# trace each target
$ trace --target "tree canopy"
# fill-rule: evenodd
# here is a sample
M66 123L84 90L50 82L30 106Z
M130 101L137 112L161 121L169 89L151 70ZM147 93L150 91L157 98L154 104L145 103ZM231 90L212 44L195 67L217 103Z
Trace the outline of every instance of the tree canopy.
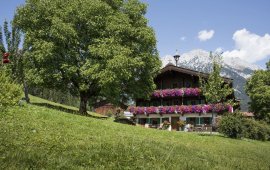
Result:
M147 19L143 16L146 12L146 5L137 0L69 0L65 1L59 0L48 0L44 1L26 0L25 5L17 9L14 21L15 25L22 29L25 35L25 45L27 48L25 55L27 61L26 68L26 77L32 82L44 86L65 90L69 90L75 94L79 94L81 99L80 113L86 113L86 104L89 99L93 99L98 96L105 97L114 103L126 101L132 98L147 97L155 87L153 79L159 70L161 65L156 48L156 41L154 32L152 28L148 26Z
M267 121L269 124L270 122L270 73L270 61L266 64L267 66L267 70L259 70L255 71L251 77L248 80L246 84L246 91L249 96L251 100L250 105L250 111L254 112L255 116L255 118Z

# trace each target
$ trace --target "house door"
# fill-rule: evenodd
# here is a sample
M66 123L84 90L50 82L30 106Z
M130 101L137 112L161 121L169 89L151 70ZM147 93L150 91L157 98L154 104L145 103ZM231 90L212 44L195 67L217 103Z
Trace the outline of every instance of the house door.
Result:
M171 125L172 129L176 130L178 128L177 123L179 121L179 117L171 117Z

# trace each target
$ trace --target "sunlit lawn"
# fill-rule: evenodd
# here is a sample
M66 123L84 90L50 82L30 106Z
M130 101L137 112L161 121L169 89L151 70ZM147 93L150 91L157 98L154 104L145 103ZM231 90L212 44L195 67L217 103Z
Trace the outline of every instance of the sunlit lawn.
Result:
M102 120L90 117L85 117L35 105L25 105L27 106L13 108L7 113L0 113L0 122L1 126L0 135L0 169L72 169L161 169L270 169L270 142L265 142L250 140L236 140L227 138L220 136L206 136L190 133L171 132L132 126L115 123L109 119Z

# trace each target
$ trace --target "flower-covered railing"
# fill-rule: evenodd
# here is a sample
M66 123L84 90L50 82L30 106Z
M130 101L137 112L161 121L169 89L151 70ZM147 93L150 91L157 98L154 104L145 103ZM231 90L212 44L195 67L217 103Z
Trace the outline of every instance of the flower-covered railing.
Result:
M152 95L152 97L157 98L169 97L180 96L178 97L183 96L199 96L201 93L201 89L199 88L180 88L178 89L169 89L159 90L155 90Z
M154 107L156 106L144 107L132 107L130 108L130 112L136 115L145 114L145 115L154 114L177 114L196 113L208 113L213 112L217 113L228 112L233 112L233 108L231 105L219 103L218 104L200 105L186 105L166 106L162 106Z

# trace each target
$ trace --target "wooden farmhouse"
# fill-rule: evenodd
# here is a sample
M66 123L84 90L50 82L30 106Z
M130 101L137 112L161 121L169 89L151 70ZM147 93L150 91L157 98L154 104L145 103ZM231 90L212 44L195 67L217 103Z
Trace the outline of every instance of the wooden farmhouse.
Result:
M130 108L130 112L134 114L137 124L147 127L160 128L164 122L169 122L170 126L170 130L175 130L179 128L179 123L181 119L185 124L189 124L194 128L198 127L201 128L202 126L207 129L211 128L212 120L214 124L218 115L225 112L233 112L233 107L229 105L220 103L216 104L210 104L206 103L205 98L202 93L199 87L199 77L207 79L209 74L204 73L176 66L171 63L162 68L160 73L155 79L155 83L157 88L151 96L151 100L140 99L136 99L136 106ZM233 86L233 79L223 77L225 82L231 87ZM233 93L227 98L235 100L234 94Z

